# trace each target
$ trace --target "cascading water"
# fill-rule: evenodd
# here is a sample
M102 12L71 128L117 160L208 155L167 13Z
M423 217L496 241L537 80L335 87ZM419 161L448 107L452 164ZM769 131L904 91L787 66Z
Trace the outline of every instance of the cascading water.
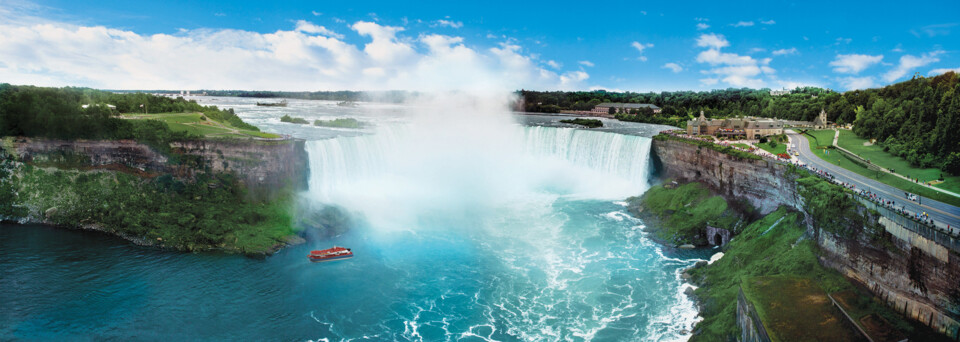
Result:
M449 131L438 137L424 137L414 124L380 128L375 134L307 142L311 171L309 197L317 201L340 206L365 218L370 225L355 232L386 267L401 275L385 286L405 292L380 322L382 336L398 339L538 340L647 339L662 340L683 339L696 318L694 306L683 294L678 272L695 261L667 257L641 232L642 223L626 214L622 205L613 201L642 193L647 187L650 138L569 128L508 125L479 139L474 132L462 135ZM402 328L386 328L391 321L403 322ZM317 317L318 322L338 321L334 317Z
M306 139L312 175L306 196L318 202L338 205L362 221L342 236L286 248L267 258L258 259L212 253L183 253L143 248L103 235L43 227L0 227L0 284L14 291L0 319L0 336L29 340L53 340L81 336L97 339L149 336L172 340L461 341L585 341L684 340L697 314L679 277L682 269L707 256L698 251L663 249L645 237L640 221L628 215L619 199L641 194L647 186L650 138L569 128L523 126L513 123L513 117L495 108L479 109L487 100L440 105L457 111L403 106L404 112L391 117L376 105L368 114L330 102L291 100L290 108L255 107L257 99L218 98L216 104L234 106L245 121ZM380 128L366 135L278 122L283 110L311 120L350 116L376 123ZM356 257L347 261L313 264L306 257L310 250L335 245L352 247ZM638 124L637 131L652 132L657 128ZM557 118L548 116L540 121L555 125Z

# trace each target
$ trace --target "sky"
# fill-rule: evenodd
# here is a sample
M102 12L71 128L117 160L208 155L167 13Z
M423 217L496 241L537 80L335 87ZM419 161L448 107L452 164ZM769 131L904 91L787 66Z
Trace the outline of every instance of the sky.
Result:
M670 1L591 2L471 1L154 1L0 0L0 82L49 86L82 86L106 89L233 89L314 91L323 90L461 90L498 89L648 91L703 90L742 87L779 89L810 85L845 91L877 87L909 79L916 73L927 76L960 69L960 1L782 2L778 1L700 2Z

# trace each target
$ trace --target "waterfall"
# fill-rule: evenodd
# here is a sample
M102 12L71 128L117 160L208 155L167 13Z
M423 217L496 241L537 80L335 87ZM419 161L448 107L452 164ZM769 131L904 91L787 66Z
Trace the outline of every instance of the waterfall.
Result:
M375 216L390 215L383 220L393 222L415 220L422 214L439 210L477 211L496 206L534 194L548 194L593 199L620 199L642 193L647 187L650 138L569 128L505 126L494 131L461 127L427 132L412 125L393 125L380 128L375 134L310 141L307 145L310 161L309 197L320 202L334 204Z

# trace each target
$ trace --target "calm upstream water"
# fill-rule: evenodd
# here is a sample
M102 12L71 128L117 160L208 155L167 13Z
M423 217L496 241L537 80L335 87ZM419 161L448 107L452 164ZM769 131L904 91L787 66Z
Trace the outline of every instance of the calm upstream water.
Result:
M215 253L188 254L136 247L107 235L29 225L1 225L0 237L0 339L30 340L75 339L363 341L544 341L685 340L697 313L685 294L679 271L708 256L709 251L666 250L646 237L642 223L628 215L621 200L648 188L650 135L658 127L622 124L602 132L573 129L556 123L557 117L503 115L478 120L409 114L421 110L389 105L363 105L347 109L325 101L292 101L287 109L254 107L255 99L202 98L205 102L235 108L245 120L269 130L306 139L311 169L310 188L302 194L308 200L342 207L363 223L341 237L291 247L263 260ZM279 123L281 112L314 120L353 117L372 124L359 132ZM356 255L352 260L314 264L305 258L309 250L335 245L351 247Z

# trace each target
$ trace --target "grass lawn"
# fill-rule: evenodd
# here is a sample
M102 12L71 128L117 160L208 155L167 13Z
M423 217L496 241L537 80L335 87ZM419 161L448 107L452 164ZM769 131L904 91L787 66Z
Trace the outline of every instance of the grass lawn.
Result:
M739 143L734 143L730 145L747 150L754 148L747 144Z
M203 136L259 137L264 138L278 138L282 136L276 134L261 132L239 129L228 124L215 121L208 118L206 120L200 119L204 116L200 113L168 113L146 114L126 113L121 116L130 119L146 119L159 120L167 123L170 128L175 131L182 131Z
M869 140L858 137L850 130L841 130L838 141L838 145L864 158L869 160L874 164L887 169L894 169L896 173L913 178L918 178L924 182L939 179L942 173L945 182L937 185L937 187L950 191L960 193L960 176L952 176L948 174L944 174L941 170L934 168L920 168L912 166L906 160L884 151L882 147L876 145L864 146Z
M817 256L819 249L812 239L802 237L807 233L800 214L781 208L750 224L724 248L724 256L713 264L690 271L693 278L704 277L705 285L694 291L705 305L701 313L704 319L696 328L703 331L703 336L695 335L690 342L727 340L729 336L739 333L736 324L736 303L738 288L743 284L745 293L758 308L758 313L763 314L760 307L765 296L757 291L749 291L747 282L761 276L776 276L801 277L808 279L813 288L806 291L823 293L851 289L852 285L838 272L821 266ZM785 334L776 334L783 340L796 341L812 339L794 338ZM769 320L764 322L771 333L775 333L770 325ZM792 306L783 306L783 312L792 310ZM826 341L843 339L820 339ZM813 322L812 318L804 323Z
M787 144L783 143L776 143L776 146L771 146L771 143L767 142L768 143L758 143L757 146L762 149L773 154L777 154L786 153Z
M921 196L956 206L960 206L960 198L942 193L886 173L878 171L870 170L849 159L836 149L813 148L812 150L816 156L823 160L866 177L908 192L917 194ZM804 135L813 147L817 142L814 138Z
M835 133L834 130L809 130L806 132L810 135L804 135L811 140L810 144L812 148L822 146L831 146L832 144ZM811 139L810 136L811 135L816 139Z
M754 305L772 341L859 341L864 340L838 309L833 304L824 291L814 280L804 277L779 275L748 278L743 284L744 294Z

